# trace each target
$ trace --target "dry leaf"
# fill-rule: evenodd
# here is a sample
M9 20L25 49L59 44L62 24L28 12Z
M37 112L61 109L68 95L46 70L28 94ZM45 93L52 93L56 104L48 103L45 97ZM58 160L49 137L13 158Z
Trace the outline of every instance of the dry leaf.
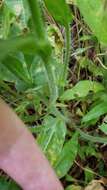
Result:
M69 4L73 4L74 2L74 0L67 0L65 1Z
M96 180L94 180L91 182L90 183L84 190L104 190L104 189L100 182Z
M107 178L103 177L99 180L100 183L106 186L107 186Z

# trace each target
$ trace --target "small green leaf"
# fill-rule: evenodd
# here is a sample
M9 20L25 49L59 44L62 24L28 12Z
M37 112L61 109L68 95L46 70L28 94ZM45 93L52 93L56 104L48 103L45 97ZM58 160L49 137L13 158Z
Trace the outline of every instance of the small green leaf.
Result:
M65 1L66 0L44 0L47 8L55 20L59 22L60 24L65 26L71 22L72 18L69 8Z
M99 129L104 133L107 135L107 123L103 123L103 124L99 126Z
M104 101L103 103L101 103L92 108L87 114L83 117L82 122L84 122L84 123L92 121L92 120L99 119L99 117L105 114L106 112L107 114L107 105Z
M78 82L72 89L70 89L66 90L62 96L61 95L61 100L73 100L79 98L83 98L87 96L90 91L94 92L95 93L101 91L105 90L104 89L104 86L103 85L99 83L94 81L85 80L83 81Z
M72 166L77 154L78 150L78 133L76 132L73 136L64 146L61 153L57 163L56 164L55 168L57 175L61 178L65 176L71 167Z
M71 185L69 186L64 190L82 190L81 186L73 185Z

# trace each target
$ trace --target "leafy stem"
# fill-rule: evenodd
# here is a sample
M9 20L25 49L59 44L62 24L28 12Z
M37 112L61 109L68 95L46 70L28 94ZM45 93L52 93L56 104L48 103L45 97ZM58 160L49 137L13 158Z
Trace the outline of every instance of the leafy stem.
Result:
M46 70L47 76L47 80L50 92L51 101L55 102L56 98L55 98L57 93L57 89L55 83L55 78L53 73L51 61L52 61L51 50L51 46L48 40L45 29L44 24L42 18L41 11L40 9L38 0L28 0L31 12L33 22L36 36L38 41L41 42L40 52L39 52L44 62L44 66Z

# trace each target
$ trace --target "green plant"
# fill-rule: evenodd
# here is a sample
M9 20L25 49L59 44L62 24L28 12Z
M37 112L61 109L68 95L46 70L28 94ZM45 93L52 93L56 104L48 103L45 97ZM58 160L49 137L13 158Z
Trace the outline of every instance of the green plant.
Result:
M56 172L59 178L66 177L69 173L77 156L85 159L89 156L100 157L96 147L97 143L107 144L107 137L105 136L107 133L107 126L104 117L107 112L107 79L106 75L107 73L106 62L107 58L106 53L107 33L106 12L104 2L100 0L81 1L79 0L67 1L71 6L71 11L65 0L57 0L52 1L48 0L32 0L24 1L26 0L13 1L7 0L2 2L0 8L0 20L1 24L0 37L0 85L1 95L7 102L11 104L14 109L20 117L28 126L32 133L37 135L37 140ZM91 168L90 170L84 172L86 177L86 183L93 178L95 173ZM92 49L95 55L92 54L90 59L89 53ZM76 24L75 36L73 38L73 30ZM105 135L100 136L100 131L104 132ZM92 128L98 128L98 132ZM87 164L84 168L90 168ZM81 75L85 73L85 78ZM101 82L97 79L101 77ZM92 142L93 148L91 149L91 144ZM91 127L92 131L88 132ZM71 106L72 109L67 109ZM75 60L76 66L73 61ZM104 60L101 56L104 56ZM83 144L81 146L81 140ZM75 43L73 48L74 41Z

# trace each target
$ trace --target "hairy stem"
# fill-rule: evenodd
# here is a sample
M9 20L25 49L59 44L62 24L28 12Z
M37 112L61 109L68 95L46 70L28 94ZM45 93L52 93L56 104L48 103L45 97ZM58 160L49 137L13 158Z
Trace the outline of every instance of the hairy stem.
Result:
M65 32L66 34L65 39L66 37L65 44L65 53L64 62L64 66L62 78L64 80L62 80L64 84L65 85L68 74L68 69L70 57L70 51L71 41L70 26L68 23L65 28Z

